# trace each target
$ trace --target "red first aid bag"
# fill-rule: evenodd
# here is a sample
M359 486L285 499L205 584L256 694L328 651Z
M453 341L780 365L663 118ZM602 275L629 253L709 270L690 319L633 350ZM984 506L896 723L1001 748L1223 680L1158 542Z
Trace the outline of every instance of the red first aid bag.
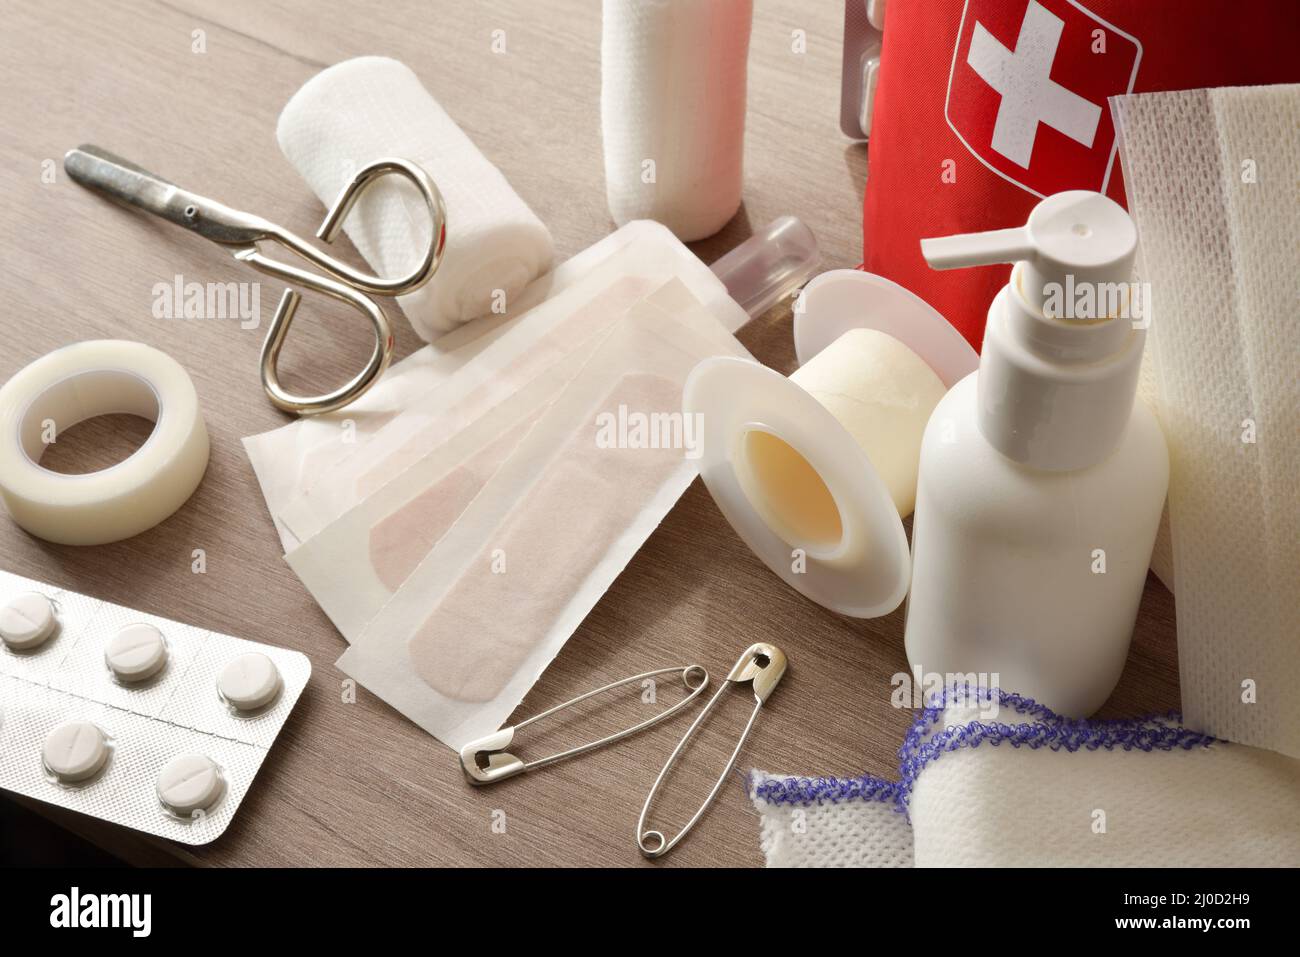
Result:
M864 211L864 268L902 284L932 304L979 350L988 305L1009 274L1006 266L938 272L929 268L920 254L920 239L1021 225L1041 197L1069 189L1095 190L1125 204L1116 137L1107 98L1125 93L1300 81L1300 3L1295 0L1243 0L1229 5L1210 0L893 0L888 4L870 140Z

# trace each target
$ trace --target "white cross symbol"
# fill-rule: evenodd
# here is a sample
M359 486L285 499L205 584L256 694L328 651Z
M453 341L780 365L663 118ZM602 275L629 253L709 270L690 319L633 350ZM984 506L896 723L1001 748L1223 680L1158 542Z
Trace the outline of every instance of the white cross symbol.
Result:
M1023 168L1029 167L1038 124L1044 123L1090 149L1101 117L1101 107L1050 79L1050 73L1064 25L1063 20L1032 0L1027 8L1013 52L1002 45L977 20L966 62L1002 97L995 122L991 145L994 150Z

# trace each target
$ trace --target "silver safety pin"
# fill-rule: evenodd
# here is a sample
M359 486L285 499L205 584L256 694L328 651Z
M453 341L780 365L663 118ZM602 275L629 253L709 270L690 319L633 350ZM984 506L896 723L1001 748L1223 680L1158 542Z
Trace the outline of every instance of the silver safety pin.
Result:
M522 773L562 761L619 741L670 717L689 705L709 684L708 671L696 663L685 666L665 668L636 675L616 681L581 695L512 726L507 727L465 745L460 752L461 765L471 784L478 785L491 784ZM615 688L669 673L680 673L684 684L690 693L671 708L612 735L547 757L526 762L507 751L519 730L590 698ZM692 685L692 676L698 676L699 685Z
M667 853L685 837L706 812L735 764L762 706L780 681L787 668L786 655L774 645L759 642L747 648L719 688L679 742L656 779L643 806L637 825L637 843L643 855L650 858L657 858ZM747 682L751 684L755 700L755 707L725 767L714 786L697 811L672 840L667 840L661 831L646 829L646 820L659 788L688 742L706 719L723 694L732 686Z
M443 199L432 179L417 165L401 158L378 159L357 171L343 187L315 235L325 243L333 243L344 220L362 194L381 178L392 174L408 180L422 197L431 220L431 239L420 262L407 275L390 279L364 273L325 253L284 227L179 187L97 146L83 145L66 153L63 166L74 181L124 204L131 205L187 229L230 250L235 259L300 288L309 289L352 306L367 318L375 339L371 356L363 370L338 389L314 397L289 393L279 382L279 356L301 297L293 288L286 289L277 307L261 351L260 366L263 389L276 408L304 416L337 410L356 400L378 380L392 359L394 339L388 320L372 296L391 297L411 293L427 284L440 265L446 241L446 216ZM264 255L259 243L276 243L326 274L322 275Z

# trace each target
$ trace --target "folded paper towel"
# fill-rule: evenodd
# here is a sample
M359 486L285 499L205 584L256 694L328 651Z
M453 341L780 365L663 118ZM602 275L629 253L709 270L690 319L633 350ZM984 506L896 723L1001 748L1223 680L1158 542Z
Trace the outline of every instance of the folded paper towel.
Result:
M292 97L279 118L276 137L284 154L325 205L332 203L349 175L376 158L395 156L416 162L432 177L443 196L447 215L447 241L443 261L429 285L398 300L416 332L428 342L462 323L508 304L529 282L550 268L554 245L546 227L404 64L385 57L361 57L340 63L314 76ZM418 191L390 176L367 191L345 222L345 231L365 259L381 276L398 275L410 270L428 244L431 225Z
M1275 753L1220 741L1181 726L1176 714L1121 721L1070 720L1030 700L996 690L949 692L933 707L921 710L900 751L900 779L791 777L755 772L750 791L762 821L761 845L770 866L1300 866L1300 762Z

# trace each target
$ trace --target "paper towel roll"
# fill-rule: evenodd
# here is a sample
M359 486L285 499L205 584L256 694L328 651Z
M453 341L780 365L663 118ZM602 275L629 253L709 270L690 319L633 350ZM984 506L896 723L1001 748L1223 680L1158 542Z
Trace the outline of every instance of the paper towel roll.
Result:
M500 294L509 302L527 283L551 267L553 240L543 224L405 65L385 57L361 57L340 63L314 76L293 96L280 115L276 136L284 154L326 206L333 202L346 179L359 168L380 157L395 156L416 162L433 178L444 198L447 214L447 243L442 263L429 285L398 300L416 332L427 342L469 320L488 313ZM413 186L389 176L366 192L344 224L345 231L369 264L382 276L409 272L429 243L431 224L426 208Z
M741 198L748 48L752 19L752 0L603 0L601 108L607 195L610 213L619 225L635 219L654 219L666 225L684 242L715 234L737 212Z

